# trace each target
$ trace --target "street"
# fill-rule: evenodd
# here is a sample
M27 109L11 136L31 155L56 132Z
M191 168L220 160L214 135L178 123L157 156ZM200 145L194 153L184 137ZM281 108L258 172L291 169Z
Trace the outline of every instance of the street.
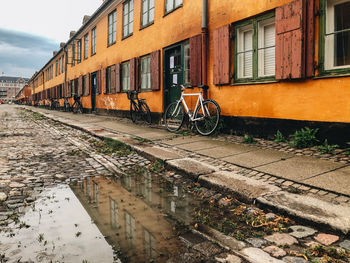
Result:
M167 168L162 161L149 159L139 154L124 143L110 139L103 140L81 130L73 128L34 112L12 105L0 105L0 233L0 262L187 262L251 262L255 263L276 262L300 263L309 261L316 262L349 262L350 240L342 234L330 232L318 225L305 225L287 216L240 201L230 194L205 187L187 176ZM143 146L152 143L139 140L139 145Z

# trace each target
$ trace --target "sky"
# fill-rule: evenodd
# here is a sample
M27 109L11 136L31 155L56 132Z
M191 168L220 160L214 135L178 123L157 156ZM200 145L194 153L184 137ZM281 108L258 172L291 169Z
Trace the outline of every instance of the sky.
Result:
M102 0L61 0L57 1L49 0L11 0L9 1L1 1L0 28L0 75L9 76L25 77L29 78L37 71L41 69L52 56L54 50L59 50L59 42L66 42L69 38L69 34L72 30L76 31L82 26L83 15L90 15L94 13L102 3Z

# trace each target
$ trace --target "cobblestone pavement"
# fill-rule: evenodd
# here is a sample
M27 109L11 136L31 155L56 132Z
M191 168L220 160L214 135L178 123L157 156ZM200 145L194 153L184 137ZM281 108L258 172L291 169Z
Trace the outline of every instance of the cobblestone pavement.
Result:
M45 118L41 115L14 108L1 108L0 119L4 124L0 128L1 147L0 158L0 233L10 235L16 229L21 227L17 219L26 212L26 207L31 206L40 192L64 181L67 183L72 181L81 182L86 178L98 175L108 177L116 173L121 176L140 173L146 171L152 171L152 176L161 177L172 183L180 185L200 200L201 205L193 210L193 222L190 227L191 231L179 234L179 239L184 245L179 249L179 253L165 262L251 262L255 263L280 262L302 263L306 262L333 263L349 262L350 241L347 237L332 233L327 233L319 229L307 227L286 217L239 202L231 196L205 188L174 172L165 170L161 163L148 160L120 144L106 144L82 131L71 128ZM2 243L0 237L0 262L21 262L21 250ZM249 173L253 177L260 177L264 180L271 179L260 174L208 158L206 160L218 166L223 170L239 170L243 173ZM203 156L192 154L191 158L203 160ZM214 237L215 243L207 240ZM50 262L45 258L40 262Z

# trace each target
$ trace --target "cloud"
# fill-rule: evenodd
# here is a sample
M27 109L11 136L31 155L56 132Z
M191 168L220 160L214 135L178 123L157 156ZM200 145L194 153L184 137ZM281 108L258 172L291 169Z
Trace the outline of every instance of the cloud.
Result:
M48 61L52 56L52 51L59 49L59 44L52 40L44 37L33 35L23 32L6 30L0 28L0 72L4 72L6 76L30 77L35 73L33 72L40 70Z

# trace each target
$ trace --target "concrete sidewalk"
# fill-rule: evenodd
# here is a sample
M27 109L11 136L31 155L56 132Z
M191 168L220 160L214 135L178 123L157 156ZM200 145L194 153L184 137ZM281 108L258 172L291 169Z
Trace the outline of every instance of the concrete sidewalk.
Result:
M256 202L285 211L291 214L323 225L327 225L337 230L348 233L350 229L350 166L345 163L323 160L314 157L302 156L271 149L264 149L249 145L217 140L216 138L197 136L185 136L173 134L163 129L135 125L129 120L97 115L80 115L31 107L24 107L30 110L41 113L48 117L74 127L79 128L101 137L107 137L123 141L150 158L163 160L171 167L192 177L200 183L232 192L245 201ZM291 191L300 193L295 195Z

